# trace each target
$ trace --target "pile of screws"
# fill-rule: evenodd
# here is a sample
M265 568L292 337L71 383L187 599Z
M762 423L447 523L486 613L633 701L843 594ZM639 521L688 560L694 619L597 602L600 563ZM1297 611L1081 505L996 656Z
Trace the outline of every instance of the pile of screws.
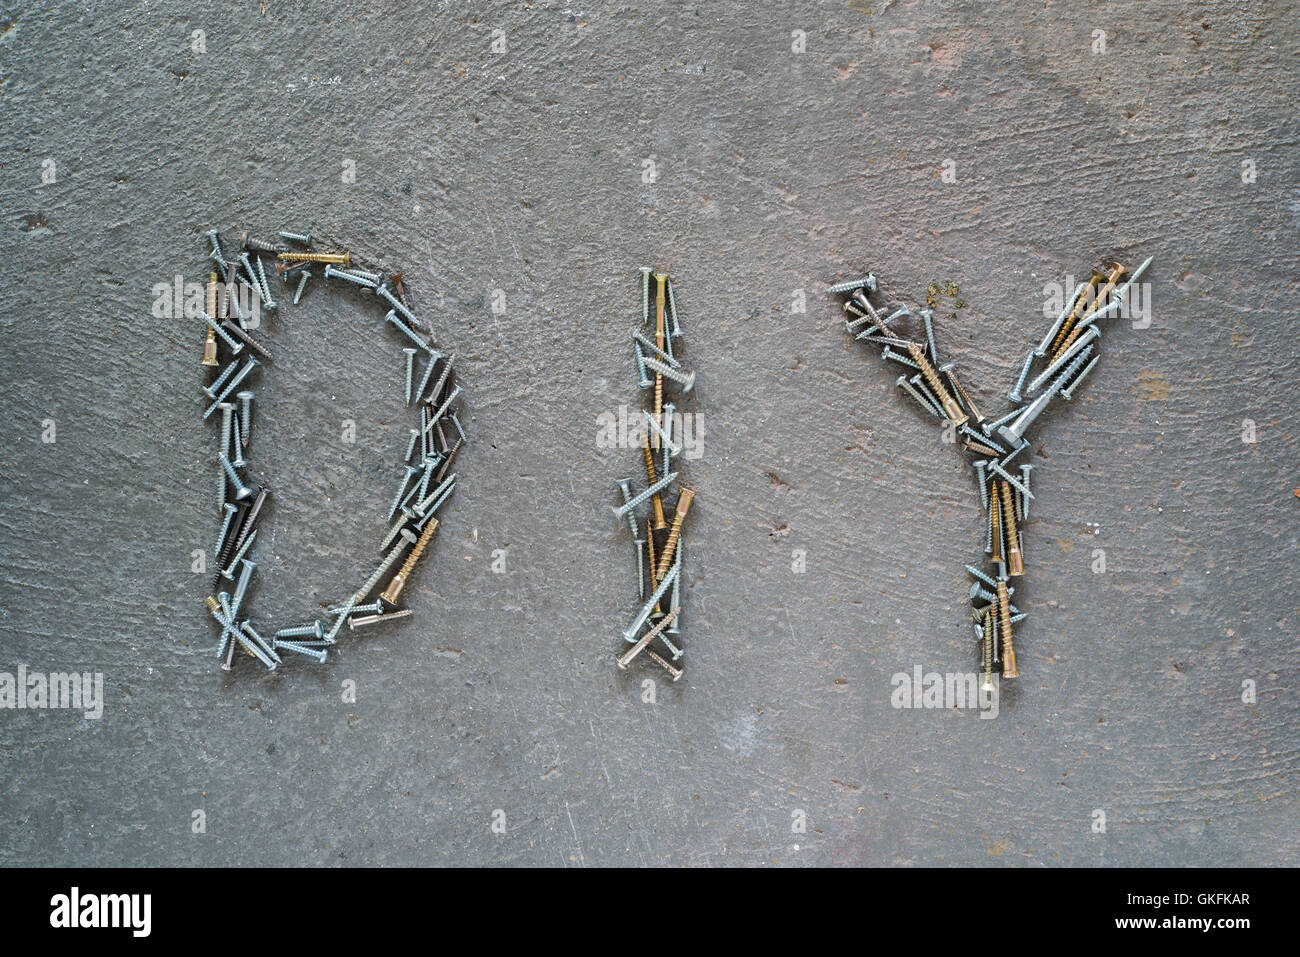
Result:
M203 419L220 410L218 501L223 520L215 549L218 571L212 586L218 592L205 600L210 614L222 628L217 652L224 670L230 671L236 645L272 671L281 663L280 651L296 653L323 663L345 622L353 630L411 616L412 610L392 610L439 524L435 515L455 487L456 475L445 475L466 436L452 407L463 391L459 384L450 389L454 356L444 356L425 335L430 329L410 309L400 273L371 272L351 267L351 253L312 253L310 235L280 232L281 243L270 243L242 234L238 259L226 258L216 229L205 234L211 245L202 364L206 368L225 366L204 390L211 402ZM367 290L390 307L384 320L416 345L405 349L405 401L419 405L420 427L411 429L404 459L406 471L386 517L392 524L379 549L383 557L373 574L346 601L328 610L334 619L327 631L320 621L279 630L268 640L241 614L257 561L250 554L258 534L256 524L271 490L246 483L243 473L252 429L253 392L247 388L228 399L262 363L272 355L249 334L254 296L263 315L278 314L262 255L274 257L274 268L286 290L296 280L293 304L300 303L313 264L324 264L324 279L338 279ZM410 545L406 559L372 603L363 604ZM425 363L418 389L414 388L417 355ZM233 581L233 594L222 586ZM453 425L455 442L447 443Z
M882 357L906 368L895 384L909 394L929 415L946 420L960 437L965 450L982 457L974 462L981 507L988 514L985 552L992 567L989 573L969 564L966 569L976 580L970 589L976 638L980 642L985 690L991 690L994 667L1003 678L1018 678L1012 628L1027 616L1009 601L1015 590L1008 581L1025 573L1020 527L1029 517L1031 463L1019 463L1017 477L1009 468L1029 444L1024 434L1057 395L1068 401L1099 359L1095 349L1102 333L1096 321L1119 314L1126 307L1128 292L1153 261L1149 257L1119 286L1127 270L1118 263L1104 270L1093 270L1089 281L1080 283L1041 342L1026 355L1019 376L1007 396L1013 407L991 420L981 413L954 374L955 363L940 364L935 347L932 320L933 295L921 315L926 341L910 339L893 324L911 315L905 305L883 316L868 298L879 291L874 274L830 286L831 294L845 294L846 329L860 341L883 347ZM1030 380L1036 364L1044 367Z
M633 496L630 478L617 482L624 503L612 509L617 520L625 521L633 537L640 609L621 637L631 645L616 661L623 670L641 653L658 663L675 682L682 677L685 668L674 665L682 656L679 622L683 547L682 528L695 492L682 486L678 493L671 527L667 521L663 501L680 475L672 469L672 460L682 453L682 445L674 442L676 405L665 401L665 380L674 384L683 396L692 390L696 374L685 370L677 357L681 330L673 287L666 274L652 274L650 267L641 267L642 328L632 334L639 389L653 391L653 411L643 410L642 452L648 487ZM652 277L656 287L654 340L645 335L649 327ZM636 508L649 501L652 513L645 519L644 534ZM658 637L671 657L668 661L650 646ZM666 595L668 611L663 610Z

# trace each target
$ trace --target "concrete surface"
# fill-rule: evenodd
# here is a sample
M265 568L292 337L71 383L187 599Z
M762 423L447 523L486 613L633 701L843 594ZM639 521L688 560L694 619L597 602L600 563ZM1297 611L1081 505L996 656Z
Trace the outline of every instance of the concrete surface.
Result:
M980 3L438 4L417 15L392 2L344 6L266 0L259 6L27 2L1 24L3 196L0 670L104 672L103 718L47 710L0 712L0 861L9 864L1295 865L1298 842L1296 499L1297 96L1295 3ZM200 427L199 325L150 315L155 283L206 278L204 229L300 227L404 273L470 391L460 486L410 594L413 623L345 643L329 664L221 673L190 552L216 536L211 430ZM1036 500L1028 528L1019 682L991 721L971 711L893 709L891 674L975 669L963 568L983 538L967 466L893 387L894 372L847 339L823 284L867 268L914 308L927 282L954 282L966 306L938 319L939 344L990 408L1043 328L1044 287L1111 255L1133 262L1152 254L1153 325L1111 324L1089 385L1035 428ZM298 622L346 595L369 571L409 420L400 403L401 343L362 298L317 287L264 333L277 358L260 384L252 470L278 489L251 607L257 622ZM618 476L639 474L635 451L596 448L596 416L637 400L628 346L643 262L674 275L707 436L686 476L699 493L687 532L686 679L643 702L644 669L617 673L618 630L633 611L627 535L608 515ZM358 422L360 441L340 441L342 420Z

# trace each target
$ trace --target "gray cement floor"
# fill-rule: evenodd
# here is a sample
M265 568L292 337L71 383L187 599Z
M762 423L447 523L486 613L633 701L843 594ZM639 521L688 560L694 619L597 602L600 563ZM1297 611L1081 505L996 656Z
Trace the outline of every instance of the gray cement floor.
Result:
M1295 865L1300 822L1296 652L1297 246L1296 3L923 3L479 4L256 5L25 3L0 24L4 163L0 375L0 671L103 671L107 705L98 721L65 711L0 711L0 862L11 864ZM439 537L409 594L414 622L344 644L328 664L221 673L190 552L216 536L212 430L200 427L199 325L150 315L155 283L206 278L204 229L300 227L406 274L414 301L459 359L470 439ZM869 268L914 308L927 282L953 282L966 306L938 319L939 345L991 408L1044 328L1044 287L1111 255L1132 262L1153 254L1151 328L1112 323L1088 386L1035 428L1036 489L1019 642L1022 677L991 722L970 711L893 709L891 674L975 669L963 565L980 555L982 532L969 468L893 387L894 372L845 336L825 282ZM251 465L278 493L251 602L255 621L298 622L346 595L370 570L410 418L400 404L400 342L362 297L316 288L264 332L277 358L261 380ZM617 477L640 474L635 451L597 448L597 415L638 401L628 351L642 263L674 275L706 443L686 472L698 495L687 534L686 679L643 702L644 669L617 672L618 630L633 612L628 534L608 516ZM342 420L358 422L358 442L340 442Z

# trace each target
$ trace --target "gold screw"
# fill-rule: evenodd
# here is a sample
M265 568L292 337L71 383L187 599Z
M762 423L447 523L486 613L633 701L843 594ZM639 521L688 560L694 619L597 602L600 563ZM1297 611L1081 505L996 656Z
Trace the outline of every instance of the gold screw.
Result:
M657 483L657 474L648 435L643 437L643 452L647 475L648 484L652 486ZM656 492L652 497L652 504L654 516L654 527L657 531L667 527L660 493ZM654 563L652 558L650 567L654 568Z
M987 610L983 617L983 622L981 631L982 637L982 651L984 678L984 690L992 691L992 658L994 637L992 633L992 624Z
M969 417L961 410L959 405L943 384L933 366L925 356L920 346L915 343L909 343L908 350L914 362L918 365L922 374L940 401L947 417L954 425L959 426L967 422Z
M283 261L327 263L350 266L350 252L346 251L342 254L312 253L295 251L278 253L278 258Z
M1018 678L1009 612L1009 599L1006 582L999 580L997 593L998 597L998 623L1001 629L1002 647L1002 677L1007 678Z
M204 343L202 363L203 366L218 366L217 353L217 344L214 329L208 324ZM217 310L217 289L218 277L216 272L210 272L207 294L207 307L208 315L215 323Z
M438 526L437 518L431 518L421 534L419 539L399 570L392 578L387 588L380 596L385 603L395 604L408 578L427 546Z
M992 561L998 563L1004 562L1002 543L1000 488L1001 483L995 481L990 488L990 518L992 529Z
M655 544L651 520L647 518L647 526L646 541L648 556L648 566L651 579L651 593L657 590L659 580L656 569ZM660 605L657 603L655 607L655 614L661 613Z
M1024 574L1023 561L1021 550L1019 546L1019 537L1014 514L1014 508L1012 494L1009 485L1003 479L996 483L1000 488L999 496L1002 506L1002 518L1006 536L1007 550L1008 572L1010 576L1020 576Z
M1104 287L1096 293L1092 300L1094 306L1104 300L1115 287L1121 277L1125 274L1126 270L1124 266L1116 264L1113 268ZM1082 327L1075 326L1061 343L1060 347L1053 352L1052 361L1058 358L1071 346L1082 333Z
M674 518L670 532L659 560L659 564L655 580L662 580L669 570L681 531L684 520L693 500L694 491L687 489L682 489L677 502Z
M1093 293L1103 276L1094 269L1091 276L1087 287L1081 295L1053 341L1052 347L1048 351L1054 358L1059 350L1059 345L1067 338L1074 327L1074 323L1084 315L1083 311L1089 301L1095 301Z
M665 310L665 291L667 274L655 274L657 286L656 301L656 345L661 351L665 349L666 339ZM656 423L662 427L663 381L662 373L656 372L655 382L654 413Z

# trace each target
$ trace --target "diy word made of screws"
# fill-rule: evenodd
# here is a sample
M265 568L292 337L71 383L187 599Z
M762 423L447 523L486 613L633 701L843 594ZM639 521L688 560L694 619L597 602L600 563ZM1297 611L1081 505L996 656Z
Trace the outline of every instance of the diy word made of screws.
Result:
M925 341L907 336L900 323L912 314L906 306L878 310L870 298L879 292L875 274L831 285L829 293L845 295L846 329L860 341L882 348L882 358L904 367L896 383L929 415L947 422L966 450L979 458L973 461L982 511L987 512L987 571L970 564L965 568L975 580L970 589L975 636L980 645L985 689L990 691L995 667L1004 679L1019 677L1012 628L1027 616L1010 601L1015 590L1009 580L1024 575L1024 555L1020 529L1029 516L1031 463L1012 464L1030 445L1024 434L1057 396L1068 401L1097 362L1101 320L1125 311L1130 289L1151 264L1149 257L1120 285L1128 270L1119 263L1093 271L1089 280L1079 284L1040 343L1027 354L1014 385L1006 395L1013 406L990 420L981 413L954 373L955 363L941 363L936 351L932 320L933 290L926 308L920 311Z
M633 495L630 478L617 482L623 505L612 507L616 519L626 523L633 539L640 609L621 636L628 647L617 659L617 667L624 670L642 653L662 667L674 683L684 675L684 666L677 665L683 654L679 623L683 548L682 529L694 497L694 491L679 485L671 523L667 519L664 505L679 477L672 462L681 456L682 445L674 439L677 404L665 401L665 379L683 396L693 389L696 373L685 370L679 358L681 329L673 286L668 276L641 267L641 324L631 339L640 390L652 392L653 410L643 410L642 455L646 472L646 488ZM646 335L650 325L652 284L654 288L654 339ZM650 508L643 527L637 509L648 501ZM662 643L670 660L651 647L656 638Z
M411 616L411 610L392 610L439 525L436 514L456 486L456 474L446 474L466 435L453 408L463 390L452 381L454 356L446 356L433 345L428 326L411 311L400 273L369 272L352 266L350 253L312 253L309 234L280 232L281 242L267 242L242 233L238 258L225 256L217 229L204 234L212 247L201 366L220 370L203 391L211 402L203 417L207 421L220 411L218 441L220 530L215 547L217 571L206 607L221 629L217 652L223 670L230 671L236 646L272 671L282 663L281 652L295 653L323 663L345 623L351 631ZM272 354L248 332L252 325L239 301L245 290L260 301L262 315L278 316L279 306L272 293L262 255L272 258L284 290L294 287L293 305L300 303L313 264L324 264L324 276L361 289L389 307L383 322L415 346L405 348L405 403L418 405L421 426L410 429L403 475L384 522L392 522L380 546L381 560L371 576L347 599L329 611L332 621L327 628L321 621L280 629L268 637L254 627L246 609L249 585L258 564L255 554L259 520L271 490L246 478L254 394L246 383ZM372 602L365 602L404 555L404 560ZM424 365L416 387L416 362Z

